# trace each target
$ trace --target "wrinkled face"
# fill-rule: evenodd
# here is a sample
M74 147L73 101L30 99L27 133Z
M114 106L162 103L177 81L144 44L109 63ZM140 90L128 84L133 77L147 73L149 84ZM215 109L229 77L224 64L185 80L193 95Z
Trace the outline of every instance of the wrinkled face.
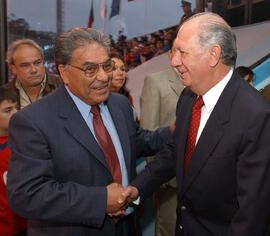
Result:
M103 46L97 43L92 43L78 48L73 51L71 60L70 65L59 65L59 70L62 78L64 82L68 87L72 93L86 103L90 105L95 105L100 103L106 101L109 95L109 86L110 82L109 75L111 74L106 73L101 65L99 65L99 68L96 74L92 76L87 76L84 71L77 68L80 68L84 70L88 68L93 64L101 64L105 62L109 59L108 53Z
M207 79L209 75L209 61L208 50L203 51L200 47L197 38L197 29L195 24L191 22L188 22L181 27L175 40L173 46L173 50L171 61L171 65L177 69L181 78L183 85L189 87L194 93L200 94L201 88L206 87Z
M0 132L1 136L7 134L8 130L8 127L9 121L12 115L18 111L18 106L17 102L14 102L9 100L5 100L0 103Z
M37 49L29 45L24 44L18 47L15 51L13 55L13 64L9 65L12 73L16 75L16 77L20 82L24 88L39 86L43 80L45 75L44 61L43 61L42 57Z
M126 79L126 75L125 66L122 60L121 60L117 58L113 58L111 59L115 62L115 66L114 69L112 73L111 87L111 91L113 91L118 92L120 89L124 84Z

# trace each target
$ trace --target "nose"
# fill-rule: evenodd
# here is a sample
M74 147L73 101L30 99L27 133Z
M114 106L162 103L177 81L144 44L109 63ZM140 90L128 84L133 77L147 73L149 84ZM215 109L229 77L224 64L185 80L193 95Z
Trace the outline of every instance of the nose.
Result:
M116 71L118 75L122 75L123 73L123 71L119 68L117 68Z
M180 53L176 52L172 54L171 64L173 67L177 67L182 65L182 62Z
M37 71L37 69L35 65L34 64L30 64L30 72L32 73L36 73Z
M109 74L105 72L102 66L99 66L99 68L96 76L97 80L105 82L107 82L109 77L108 75Z

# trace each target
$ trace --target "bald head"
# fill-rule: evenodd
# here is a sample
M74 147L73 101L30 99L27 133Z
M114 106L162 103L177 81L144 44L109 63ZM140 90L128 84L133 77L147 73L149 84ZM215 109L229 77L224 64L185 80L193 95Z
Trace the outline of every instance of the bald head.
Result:
M193 33L193 37L195 37L202 51L209 49L212 45L217 44L221 47L221 59L224 64L228 66L234 66L237 58L236 38L231 28L223 18L216 14L207 12L208 13L202 13L196 14L191 17L182 24L178 32L178 36L182 34L184 30L185 31L191 29L197 33Z

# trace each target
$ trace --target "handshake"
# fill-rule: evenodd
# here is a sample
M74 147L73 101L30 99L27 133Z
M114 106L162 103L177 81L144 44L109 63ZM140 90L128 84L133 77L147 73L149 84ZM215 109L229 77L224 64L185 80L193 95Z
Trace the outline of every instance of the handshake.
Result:
M127 208L130 203L138 198L138 193L139 195L138 189L132 186L123 187L121 184L115 183L109 184L111 185L106 186L107 192L107 202L106 213L110 216L118 216L124 214L125 209Z

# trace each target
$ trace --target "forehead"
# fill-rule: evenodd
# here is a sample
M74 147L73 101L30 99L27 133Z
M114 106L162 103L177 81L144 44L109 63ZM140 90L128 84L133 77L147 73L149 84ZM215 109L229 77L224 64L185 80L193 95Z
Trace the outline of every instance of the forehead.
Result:
M118 65L123 65L124 64L121 59L116 58L112 58L113 61Z
M14 51L13 58L14 61L22 62L26 62L42 58L40 53L37 49L32 46L25 44L26 45L21 45Z
M197 25L192 22L188 22L182 26L178 32L177 36L173 44L173 47L187 47L194 44L197 45L197 34L198 30Z
M5 108L17 105L17 102L15 102L11 100L2 100L4 101L0 102L0 109L5 109Z
M74 61L78 63L90 62L97 63L101 63L107 60L109 57L108 53L105 48L101 45L97 43L90 43L92 44L88 44L75 49L72 53L72 59L73 63Z

